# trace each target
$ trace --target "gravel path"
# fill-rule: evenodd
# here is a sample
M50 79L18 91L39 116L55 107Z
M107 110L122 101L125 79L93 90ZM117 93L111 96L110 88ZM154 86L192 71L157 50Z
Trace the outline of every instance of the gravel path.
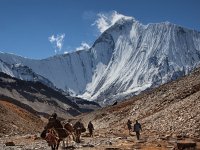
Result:
M70 150L112 150L139 150L137 149L146 150L172 150L176 144L177 140L173 139L174 140L170 139L167 140L163 138L157 139L159 138L149 137L144 137L139 141L135 139L137 138L133 135L134 136L121 136L109 135L108 137L102 136L100 133L99 135L95 135L95 137L94 138L88 137L84 134L81 138L82 142L78 144L72 141L70 143L70 147L72 147L67 149ZM32 135L27 135L23 136L17 136L0 138L0 150L51 150L46 141L39 138L35 138L38 136ZM5 143L7 142L12 142L16 145L14 146L6 146ZM64 150L64 147L63 149L61 144L58 149L60 150ZM200 143L198 142L196 147L200 148Z

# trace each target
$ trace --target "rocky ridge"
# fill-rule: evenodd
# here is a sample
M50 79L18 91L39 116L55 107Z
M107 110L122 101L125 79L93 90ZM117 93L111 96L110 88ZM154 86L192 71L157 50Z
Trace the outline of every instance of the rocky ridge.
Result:
M59 114L61 118L65 118L71 116L75 116L80 114L84 112L89 112L100 107L97 103L84 100L66 95L63 94L62 91L55 90L39 82L25 81L14 78L6 74L0 72L0 97L2 101L7 101L27 110L28 111L33 113L39 116L43 116L46 117L50 115L55 112ZM81 103L78 102L81 101Z

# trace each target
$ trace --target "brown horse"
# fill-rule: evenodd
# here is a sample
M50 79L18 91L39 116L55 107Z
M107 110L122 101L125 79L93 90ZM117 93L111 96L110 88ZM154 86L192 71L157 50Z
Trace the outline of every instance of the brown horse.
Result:
M57 137L56 133L54 129L49 129L46 135L45 139L47 142L50 147L51 145L52 150L58 149L60 141L58 135Z

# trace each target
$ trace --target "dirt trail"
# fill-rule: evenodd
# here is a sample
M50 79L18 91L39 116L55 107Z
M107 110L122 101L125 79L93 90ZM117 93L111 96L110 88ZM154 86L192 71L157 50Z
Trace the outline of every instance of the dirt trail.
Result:
M177 139L171 137L169 138L157 137L153 136L141 135L141 140L137 140L135 134L128 135L128 131L124 133L117 132L119 133L106 134L105 130L100 130L95 132L94 138L89 137L87 132L82 134L81 141L82 142L78 144L73 141L69 142L70 149L79 150L140 150L138 149L145 150L173 150L176 144L177 140ZM47 144L45 140L38 138L36 138L40 135L35 135L17 136L0 138L0 149L3 150L50 150L50 148ZM5 143L10 141L14 142L16 146L5 146ZM200 150L200 142L197 142L197 147L195 149ZM63 150L62 145L60 145L59 150Z

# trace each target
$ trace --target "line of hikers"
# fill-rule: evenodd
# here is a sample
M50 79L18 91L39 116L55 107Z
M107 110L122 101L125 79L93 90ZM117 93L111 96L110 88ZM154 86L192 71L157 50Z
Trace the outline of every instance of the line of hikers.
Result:
M60 141L63 141L64 143L64 139L69 138L71 134L75 142L79 143L81 142L80 138L81 134L82 133L86 131L86 128L85 128L83 123L79 120L73 125L69 122L68 122L63 125L61 123L59 119L57 119L57 114L55 113L53 113L49 119L47 124L44 128L44 130L41 134L41 137L46 140L49 145L50 147L51 145L52 150L58 149ZM93 137L93 133L94 127L91 121L88 124L89 137Z
M141 139L140 138L140 131L142 131L142 129L141 125L138 121L137 119L136 122L133 127L132 129L132 121L131 123L130 119L128 119L127 124L127 125L129 132L129 136L131 134L131 130L132 131L136 133L137 140Z
M69 122L68 122L63 125L61 123L57 118L57 114L55 113L53 113L49 119L47 124L44 128L44 130L41 134L41 137L46 140L50 147L51 145L52 149L53 150L58 149L60 141L63 141L63 143L65 139L70 137L70 135L72 136L75 142L80 143L81 141L80 139L81 133L85 132L86 130L83 123L79 120L73 125ZM136 132L137 139L139 140L140 138L140 131L142 130L141 125L137 120L132 129L132 122L128 118L127 124L129 132L130 135L132 130L133 131ZM91 137L93 137L94 126L91 121L88 124L87 128L88 128L90 138ZM68 140L67 143L68 145Z

